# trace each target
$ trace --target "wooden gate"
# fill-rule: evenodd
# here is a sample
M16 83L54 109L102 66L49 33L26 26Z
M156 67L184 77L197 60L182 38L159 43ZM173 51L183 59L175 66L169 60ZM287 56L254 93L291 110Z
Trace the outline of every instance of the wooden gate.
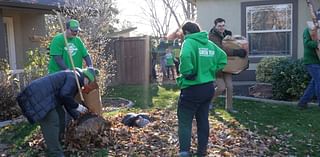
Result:
M116 75L113 81L114 84L140 84L149 83L150 79L150 64L151 60L150 55L150 40L149 36L144 36L142 37L125 37L113 38L111 43L111 47L113 51L117 65L117 70Z

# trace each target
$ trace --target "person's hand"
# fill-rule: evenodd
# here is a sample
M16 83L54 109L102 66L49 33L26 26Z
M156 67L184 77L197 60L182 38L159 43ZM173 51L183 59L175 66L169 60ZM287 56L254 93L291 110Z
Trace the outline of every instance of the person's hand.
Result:
M224 38L224 40L232 40L232 36L228 35L227 34Z
M76 110L82 114L87 112L88 110L86 107L81 104L80 103L76 109Z

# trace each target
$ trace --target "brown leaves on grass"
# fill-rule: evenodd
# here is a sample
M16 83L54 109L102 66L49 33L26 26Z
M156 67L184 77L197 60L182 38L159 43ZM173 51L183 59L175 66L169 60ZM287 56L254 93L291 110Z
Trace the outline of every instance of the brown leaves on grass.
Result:
M118 115L107 120L107 124L111 127L105 127L97 133L85 138L87 140L78 141L69 137L65 152L78 152L83 152L83 155L89 155L84 152L93 152L99 148L103 148L108 149L108 156L161 156L159 157L175 156L178 152L177 117L175 111L163 110L158 110L149 113L152 122L143 128L128 127L122 124L121 121L124 115ZM268 153L271 145L277 143L277 139L274 137L267 137L261 136L247 129L242 127L240 123L234 120L227 121L219 119L210 119L210 134L208 148L208 156L262 156ZM193 127L192 146L191 150L195 153L197 144L196 125L194 120ZM31 147L38 147L36 142L31 145ZM35 136L32 140L37 140ZM75 137L78 135L72 135Z

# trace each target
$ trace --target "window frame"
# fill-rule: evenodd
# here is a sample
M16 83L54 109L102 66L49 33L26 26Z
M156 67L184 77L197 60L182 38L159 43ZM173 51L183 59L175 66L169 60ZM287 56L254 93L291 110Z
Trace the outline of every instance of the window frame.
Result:
M242 35L247 37L248 39L247 24L247 7L261 6L266 5L272 5L287 4L291 4L292 6L292 17L291 24L292 22L291 33L291 51L289 55L273 55L271 56L284 57L291 57L296 59L297 57L297 46L298 40L297 41L297 36L298 8L298 2L295 0L270 0L268 1L260 1L242 2L241 5L241 33ZM251 63L258 63L261 59L265 57L269 57L269 55L260 55L250 56L250 54L249 53L249 58ZM270 30L267 31L270 32Z

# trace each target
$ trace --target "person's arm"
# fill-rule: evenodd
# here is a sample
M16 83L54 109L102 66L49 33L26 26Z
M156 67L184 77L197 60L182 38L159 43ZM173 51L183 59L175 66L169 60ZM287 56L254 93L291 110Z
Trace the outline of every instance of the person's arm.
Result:
M53 57L55 58L54 59L57 64L60 68L60 69L65 70L69 69L68 68L64 62L63 58L61 57L63 56L57 55Z
M64 37L63 39L63 34L57 34L52 40L50 44L50 55L61 70L65 70L69 68L68 67L64 61L62 55L63 57L63 53L65 53L64 46L65 48Z
M87 67L93 67L92 61L90 55L88 55L84 57L84 59L86 63Z
M190 41L186 40L185 41L182 47L180 57L180 63L179 67L180 73L182 76L188 80L194 80L197 74L194 66L192 62L192 56L191 58L192 50L193 50L191 46Z
M79 108L85 112L84 110L85 110L83 106L82 105L77 103L74 98L76 93L78 92L78 88L76 83L74 74L70 75L66 72L66 76L67 75L63 85L59 92L59 98L60 98L62 103L65 107L68 113L75 119L79 117L80 115Z

